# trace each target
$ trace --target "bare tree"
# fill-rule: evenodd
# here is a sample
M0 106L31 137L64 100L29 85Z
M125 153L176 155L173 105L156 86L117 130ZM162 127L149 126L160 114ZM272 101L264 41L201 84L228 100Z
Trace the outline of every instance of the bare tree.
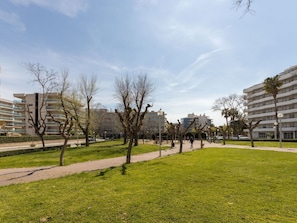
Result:
M99 111L101 106L99 103L95 105L93 109L91 109L91 119L89 128L91 132L92 133L93 133L95 138L94 139L96 142L96 135L98 135L100 131L100 127L102 124L104 117L104 115Z
M133 77L126 75L121 78L117 78L115 81L115 97L120 103L119 108L115 110L115 111L119 118L123 128L129 140L126 159L127 164L131 162L131 154L133 143L134 141L134 146L138 146L138 134L142 126L144 117L151 105L147 103L154 89L152 82L148 78L146 74L140 74Z
M196 121L194 127L195 134L196 132L198 135L199 140L200 138L200 148L202 149L204 145L203 143L202 132L206 129L204 128L208 125L207 124L206 122L203 126L202 124L196 125Z
M60 113L57 117L54 113L49 113L49 114L53 121L57 123L59 127L59 133L62 137L64 140L63 146L62 146L60 155L60 159L59 163L62 167L64 163L64 154L67 147L67 143L71 135L71 132L73 128L74 124L74 118L70 111L71 106L69 106L69 104L73 103L69 97L67 96L67 92L69 89L68 75L68 71L64 70L61 76L62 77L61 84L59 87L58 93L58 97L60 101L60 108L57 107L55 113Z
M79 91L77 95L76 96L81 102L84 106L85 110L85 115L86 116L82 117L82 113L81 106L76 106L75 104L74 110L73 110L75 114L74 117L79 127L85 136L86 146L89 146L89 135L91 116L91 102L93 98L93 96L97 94L98 89L97 84L97 79L95 75L87 76L88 75L84 75L80 76L78 87ZM73 92L73 96L77 93Z
M219 129L219 130L223 137L223 145L227 144L226 143L226 137L228 132L229 126L223 125L224 126L220 126Z
M43 148L45 147L44 136L46 131L47 125L46 119L48 115L46 109L46 105L48 96L52 91L56 85L55 81L57 76L56 72L52 70L48 70L47 68L43 66L38 63L36 64L31 63L27 63L23 66L33 75L33 81L40 85L41 89L41 94L36 93L36 100L38 100L38 103L36 103L35 112L31 111L29 106L27 103L26 110L29 118L28 119L29 124L34 128L36 135L40 138L42 142Z
M167 121L166 129L168 134L169 134L169 135L171 139L171 148L175 147L174 146L174 138L176 135L176 125L171 122L169 122Z
M183 140L184 136L195 122L196 122L196 118L194 118L191 122L186 128L182 128L181 122L178 119L178 124L176 125L176 129L179 140L180 147L179 152L180 153L182 153L183 147Z
M251 143L251 147L254 147L253 133L252 135L253 130L257 127L262 120L255 121L257 122L253 124L254 120L250 120L252 121L249 121L247 127L249 131L250 139Z

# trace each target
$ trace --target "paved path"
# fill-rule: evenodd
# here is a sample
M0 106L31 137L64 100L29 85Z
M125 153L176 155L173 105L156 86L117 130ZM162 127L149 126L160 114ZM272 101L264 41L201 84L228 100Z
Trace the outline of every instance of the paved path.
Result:
M47 166L43 167L21 168L16 168L4 169L0 170L0 186L21 183L43 180L44 179L56 178L72 174L103 169L115 166L120 166L125 163L125 157L117 157L119 158L114 158L92 161L68 165L69 166ZM256 147L253 148L248 146L226 145L219 144L215 143L209 143L204 141L205 148L209 147L234 148L250 149L271 150L285 152L293 152L297 153L297 149L283 148L282 149L278 148ZM159 158L159 151L148 153L132 156L131 161L132 163L150 160L154 159ZM200 142L196 140L192 150L190 147L190 143L188 142L184 143L183 148L183 152L194 150L200 148ZM166 151L162 150L162 157L179 153L179 147L178 145L173 149L167 149Z

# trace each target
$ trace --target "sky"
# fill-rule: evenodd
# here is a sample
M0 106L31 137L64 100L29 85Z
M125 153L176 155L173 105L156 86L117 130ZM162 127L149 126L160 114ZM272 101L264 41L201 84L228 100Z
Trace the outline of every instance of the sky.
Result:
M295 26L297 19L296 11L297 1L293 0L272 1L268 0L254 0L252 6L253 13L244 14L244 8L236 9L232 0L65 0L1 0L0 5L0 98L14 100L13 93L34 93L39 91L39 86L32 83L33 77L24 67L24 63L39 63L49 69L59 72L67 68L74 85L80 75L97 75L99 90L93 100L111 111L118 105L114 95L114 83L116 78L128 74L136 75L144 72L156 87L153 94L151 111L158 111L161 107L169 121L175 122L191 113L209 116L215 125L222 125L224 121L219 112L211 111L215 100L233 94L242 94L244 89L263 82L265 78L273 76L297 64L297 30Z

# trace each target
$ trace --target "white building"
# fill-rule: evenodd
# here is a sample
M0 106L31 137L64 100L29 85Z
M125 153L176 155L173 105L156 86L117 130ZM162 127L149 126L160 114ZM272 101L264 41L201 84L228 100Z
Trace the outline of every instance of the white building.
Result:
M5 99L0 98L0 134L6 134L6 133L14 131L14 127L13 108L13 102Z
M47 94L47 98L43 98L43 94L36 93L30 94L19 93L13 95L20 100L14 100L14 117L15 121L14 124L15 128L15 132L22 134L35 135L35 130L31 123L30 125L29 119L33 119L35 123L43 119L45 120L46 128L45 135L58 135L59 133L58 124L53 121L48 115L49 112L52 112L56 119L62 118L63 114L59 111L61 107L61 103L58 98L56 93Z
M212 120L207 116L205 114L201 115L195 115L193 112L192 114L188 114L187 117L181 119L182 125L183 128L187 128L194 119L196 119L195 121L196 125L201 126L201 127L205 126L205 128L209 127L212 123Z
M271 94L267 94L264 89L264 82L253 86L243 90L247 100L247 107L248 119L249 121L253 120L255 121L262 120L257 128L254 129L253 134L253 138L272 138L276 135L275 130L276 132L275 124L276 124L273 98ZM283 117L278 121L281 122L281 134L283 139L297 139L297 66L293 66L278 74L279 76L279 80L283 82L283 84L277 96L277 101L278 113L283 113Z

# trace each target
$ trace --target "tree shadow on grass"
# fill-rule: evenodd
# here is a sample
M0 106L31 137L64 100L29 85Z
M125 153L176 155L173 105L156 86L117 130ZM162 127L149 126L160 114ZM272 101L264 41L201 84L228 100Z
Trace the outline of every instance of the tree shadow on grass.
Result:
M97 176L97 177L106 176L104 175L115 168L113 165L112 167L110 167L104 170L100 170L100 171Z
M106 175L104 174L108 174L107 173L115 168L113 165L112 167L110 167L104 170L100 170L100 171L97 176L98 177L102 177ZM126 164L123 164L121 167L121 173L122 175L126 175L126 168L127 170Z

